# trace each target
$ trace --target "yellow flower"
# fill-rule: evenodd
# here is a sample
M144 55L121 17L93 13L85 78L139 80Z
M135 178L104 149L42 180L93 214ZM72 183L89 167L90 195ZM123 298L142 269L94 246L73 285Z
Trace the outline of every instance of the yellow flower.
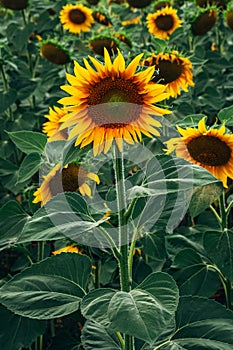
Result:
M69 245L68 246L61 248L57 250L52 253L53 255L57 255L63 253L63 252L68 253L75 253L82 254L82 253L78 247L77 246Z
M76 138L75 146L81 145L83 147L93 142L93 151L94 155L108 152L114 139L116 142L120 151L122 150L122 139L131 144L142 140L142 133L149 137L160 134L155 128L162 125L150 115L158 115L167 114L171 111L154 106L153 103L161 101L169 96L165 92L165 86L158 84L150 84L149 82L154 73L154 67L150 67L143 71L135 73L137 67L141 59L143 54L137 55L126 68L125 61L120 51L118 49L118 55L112 62L107 50L105 48L105 64L101 64L99 61L92 57L90 59L96 69L92 68L86 59L84 59L85 69L76 62L74 70L75 76L67 74L67 79L71 85L66 85L61 88L72 96L62 98L59 102L67 107L67 111L71 113L62 118L63 123L60 129L74 126L69 135L69 139Z
M192 70L192 64L190 60L186 58L181 56L177 51L173 51L170 53L164 53L154 54L143 61L142 64L147 66L151 66L155 65L155 69L158 70L158 75L155 75L152 80L154 82L166 85L167 87L166 91L168 92L171 97L176 97L181 94L181 89L186 92L188 92L188 86L194 86Z
M95 21L98 23L106 26L109 27L112 25L111 21L106 14L99 11L94 11L92 15Z
M135 18L123 21L122 22L121 24L124 26L135 24L138 24L140 21L140 16L139 16L135 17Z
M147 25L148 31L156 37L167 40L172 33L179 27L181 26L182 22L177 15L177 10L172 8L171 6L167 6L163 8L162 8L154 13L152 14L148 14L147 19Z
M220 128L210 127L208 130L205 124L205 117L198 122L198 128L190 128L184 129L177 127L178 130L181 136L180 138L173 138L165 142L168 148L167 153L171 153L174 149L177 156L183 158L204 168L213 174L217 178L223 182L223 186L227 188L227 177L233 179L233 135L226 133L226 129L223 124Z
M87 7L82 5L83 4L71 5L73 4L68 4L64 6L63 7L60 13L60 20L63 25L64 29L68 30L72 33L77 34L81 32L87 32L90 30L91 26L94 22L94 19L92 15L92 10Z
M49 114L48 114L44 116L50 120L48 121L43 124L43 128L42 130L48 137L48 142L60 140L64 140L68 138L67 130L64 129L60 131L59 129L61 124L61 119L65 114L66 116L66 111L63 109L56 106L52 107L54 108L49 108Z
M99 177L95 174L87 171L83 166L76 164L70 164L66 166L62 169L61 164L57 164L45 177L40 187L36 190L34 194L35 198L32 203L37 203L41 202L41 206L45 205L48 201L59 193L66 192L74 192L79 191L83 195L91 196L91 189L86 182L88 178L94 181L98 184L100 183Z

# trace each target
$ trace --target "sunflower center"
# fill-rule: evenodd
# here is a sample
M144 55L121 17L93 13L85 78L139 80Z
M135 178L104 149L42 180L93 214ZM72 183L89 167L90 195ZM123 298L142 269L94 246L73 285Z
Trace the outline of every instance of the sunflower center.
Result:
M178 79L181 75L183 71L183 66L177 62L173 62L166 60L160 60L157 66L155 67L159 69L159 74L157 75L153 78L153 82L158 82L160 79L161 81L160 83L165 85L166 84L170 83Z
M138 86L131 80L127 80L120 78L115 78L113 81L112 77L108 77L94 85L90 91L88 99L89 110L89 114L95 124L101 126L105 126L113 128L126 125L139 118L144 100L142 95L138 93Z
M231 154L231 150L225 142L216 137L212 136L207 136L203 135L193 139L188 142L187 147L189 152L193 159L205 165L214 166L219 166L227 164L230 158Z
M81 24L85 22L86 18L85 14L81 11L77 9L74 9L69 12L69 17L70 21L76 24Z
M163 31L167 31L173 28L174 23L173 18L169 15L160 15L162 16L158 16L155 20L156 25L159 29Z
M85 181L87 173L85 169L82 167L78 165L74 164L69 164L67 168L62 169L62 174L58 171L54 177L50 180L49 184L49 188L52 196L54 196L58 194L58 193L67 192L76 192L77 190Z

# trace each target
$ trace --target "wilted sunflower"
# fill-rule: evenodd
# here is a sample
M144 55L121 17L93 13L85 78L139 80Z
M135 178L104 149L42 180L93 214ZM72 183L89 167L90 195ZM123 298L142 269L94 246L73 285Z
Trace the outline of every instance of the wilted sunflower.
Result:
M83 4L71 5L73 4L68 4L64 6L60 12L60 20L63 25L64 29L68 30L72 33L77 34L81 32L87 32L90 30L91 26L94 22L94 20L92 14L92 10L87 7L82 5Z
M2 7L13 10L21 10L25 9L28 5L28 0L0 0L0 5L1 3Z
M108 27L110 27L112 24L110 19L106 14L99 11L94 11L92 15L95 21L100 24L104 25Z
M158 74L153 77L152 80L153 82L163 84L167 86L166 91L172 97L176 97L181 94L181 89L187 93L189 86L194 86L192 70L192 65L191 61L187 58L180 56L177 51L173 51L170 53L164 53L154 54L143 61L142 64L146 66L151 66L155 65L155 69L158 70Z
M118 49L118 55L112 63L108 51L105 49L104 55L106 64L102 64L92 56L90 59L96 69L92 68L86 59L84 59L85 69L76 62L74 70L75 76L67 74L67 80L72 85L67 85L60 87L72 96L62 98L59 102L67 107L67 111L72 113L62 118L63 124L61 128L65 128L74 126L69 135L69 139L76 138L75 146L81 145L83 147L93 142L93 148L94 156L102 152L106 153L110 148L114 139L115 139L120 151L122 150L122 139L131 144L142 140L142 133L149 137L160 134L155 128L161 124L150 115L158 115L167 114L171 111L154 106L153 103L161 101L169 96L165 92L165 86L158 84L150 84L149 82L154 73L154 67L150 67L143 71L136 73L135 72L143 54L136 56L129 65L125 68L125 61L123 56Z
M217 20L217 18L218 14L216 9L215 8L211 8L201 13L197 17L192 24L192 31L194 35L203 35L205 34L213 28Z
M117 51L118 45L116 39L115 39L111 37L104 36L100 36L89 40L89 45L91 49L94 53L99 55L104 56L104 49L106 48L110 56L113 56Z
M32 203L37 203L41 202L41 206L45 205L48 201L59 193L68 192L74 192L79 191L83 195L91 196L91 189L86 182L88 178L94 181L98 184L100 183L99 177L95 174L87 171L83 166L76 164L72 163L62 169L61 164L57 164L45 177L40 187L36 190L34 194L35 198Z
M43 41L41 42L40 55L42 56L50 62L54 64L61 65L68 63L71 59L69 54L67 50L57 43L52 40L46 40L48 41Z
M143 8L149 6L151 2L151 0L126 0L129 5L135 8Z
M196 0L196 4L201 7L208 7L208 5L215 5L221 9L225 9L226 7L226 3L230 2L226 0L225 1L223 0Z
M46 122L43 125L43 130L42 130L48 137L48 142L60 140L64 140L68 138L68 134L66 129L60 130L59 129L61 125L61 118L68 113L63 109L56 106L52 107L54 108L49 107L49 113L44 116L50 120Z
M198 128L192 128L190 127L185 130L177 126L177 128L182 137L178 138L173 138L166 142L165 143L168 149L167 153L171 153L174 149L177 156L183 158L204 168L213 174L217 178L223 182L224 187L227 187L227 177L233 179L233 135L226 133L226 129L224 125L219 128L212 127L208 129L205 124L205 117L198 122Z
M172 33L179 27L181 26L182 22L177 15L177 10L171 7L172 6L167 6L152 14L148 14L147 18L147 25L148 31L156 37L167 40Z

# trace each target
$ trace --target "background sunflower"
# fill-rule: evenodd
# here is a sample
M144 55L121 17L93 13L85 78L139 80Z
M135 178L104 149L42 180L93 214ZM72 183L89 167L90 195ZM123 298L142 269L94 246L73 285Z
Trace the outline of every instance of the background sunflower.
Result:
M81 4L74 5L70 4L68 4L64 6L60 12L60 20L64 28L65 29L70 31L71 33L78 34L81 32L87 32L90 30L91 26L94 22L94 19L92 15L92 10L85 6Z

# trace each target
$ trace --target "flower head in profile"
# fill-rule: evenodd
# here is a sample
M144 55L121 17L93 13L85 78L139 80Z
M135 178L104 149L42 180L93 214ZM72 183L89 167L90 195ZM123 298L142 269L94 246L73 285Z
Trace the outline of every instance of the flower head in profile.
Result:
M211 7L201 10L195 19L192 24L192 31L194 35L203 35L210 31L214 26L217 20L218 14L217 8L215 7Z
M27 8L28 4L28 0L0 0L0 5L2 5L2 7L13 10L14 11L19 11L24 9Z
M41 202L41 206L45 205L49 200L55 196L60 193L67 192L74 192L79 191L83 195L91 196L91 189L87 182L88 179L95 181L98 185L100 181L99 177L95 174L86 170L86 168L81 165L72 163L68 165L63 168L59 162L55 167L51 169L47 175L43 177L43 181L40 187L36 190L34 194L35 198L32 203L37 203Z
M233 32L233 3L231 3L231 4L227 6L227 8L224 12L224 16L226 24L230 30L231 29Z
M165 6L167 7L162 8L154 13L151 13L147 15L147 27L149 32L156 37L167 40L170 36L177 28L181 26L182 22L179 18L177 14L177 10L170 6Z
M71 61L70 55L68 51L63 47L59 44L53 40L47 40L41 42L40 55L46 59L50 62L57 65L63 65Z
M112 56L117 53L118 44L116 39L110 36L103 35L99 35L89 40L89 46L94 53L98 55L104 56L104 49L108 49L107 50L110 56Z
M105 26L110 27L112 24L111 20L107 14L102 11L93 11L92 15L94 19L96 22Z
M153 54L141 63L146 66L151 66L155 65L155 69L158 70L158 74L153 77L152 81L158 83L163 84L167 86L167 91L171 97L176 97L181 94L181 90L187 92L189 86L194 86L192 70L192 65L191 61L187 58L183 57L176 51L172 51L171 53L165 53Z
M72 33L77 34L81 32L87 32L90 30L91 26L94 22L94 20L92 14L92 10L85 6L81 4L74 5L70 4L64 5L60 13L60 20L64 28L65 29Z
M44 116L49 120L43 124L43 128L42 130L48 137L48 142L62 140L68 139L68 135L67 130L63 129L64 130L59 130L59 129L61 125L61 119L65 114L66 116L66 111L62 108L60 108L56 106L52 107L54 108L49 107L49 113Z
M135 73L143 54L140 54L131 61L127 67L123 56L119 50L116 58L112 61L106 48L104 54L105 59L105 63L101 64L97 59L90 57L93 66L90 65L88 61L84 59L85 68L81 66L78 62L75 62L74 75L67 74L67 79L70 84L61 88L72 96L62 98L59 102L66 107L68 114L62 118L62 125L60 129L73 127L69 135L69 139L75 138L75 145L83 147L93 142L93 151L94 155L108 152L114 139L120 151L122 150L122 141L132 144L142 140L142 134L149 137L160 134L156 128L161 125L158 120L153 119L153 115L159 115L171 113L167 110L154 105L168 97L168 95L165 91L166 87L160 84L153 84L149 83L154 73L155 67L149 67L142 71Z
M152 0L126 0L129 5L135 8L144 8L150 5L151 1Z
M51 254L56 255L63 253L73 253L82 254L82 252L78 246L76 246L69 244L71 245L68 245L64 247L54 251L53 252L53 253Z
M177 156L203 167L210 172L217 178L223 182L224 187L227 187L227 178L233 179L233 134L226 133L226 129L224 125L218 128L214 127L207 128L205 121L205 117L198 122L198 128L194 128L190 127L186 129L177 126L177 128L181 136L180 138L173 138L165 142L167 149L167 153L171 153L174 149Z

